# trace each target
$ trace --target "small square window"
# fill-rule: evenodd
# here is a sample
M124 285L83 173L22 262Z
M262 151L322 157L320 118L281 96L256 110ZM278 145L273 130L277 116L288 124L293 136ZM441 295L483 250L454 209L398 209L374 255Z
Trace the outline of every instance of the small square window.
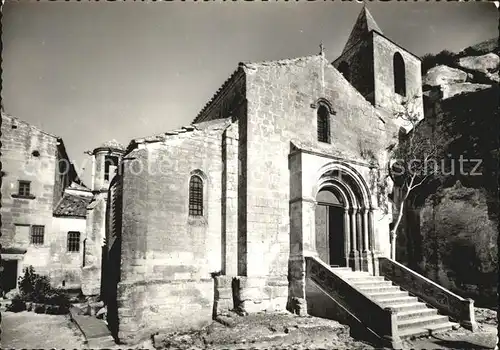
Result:
M31 233L30 238L31 244L36 245L43 245L44 243L44 226L35 225L31 227Z
M67 250L70 252L79 252L80 250L80 232L68 232L67 245Z
M30 196L30 182L28 181L18 181L18 195L21 196L26 197Z

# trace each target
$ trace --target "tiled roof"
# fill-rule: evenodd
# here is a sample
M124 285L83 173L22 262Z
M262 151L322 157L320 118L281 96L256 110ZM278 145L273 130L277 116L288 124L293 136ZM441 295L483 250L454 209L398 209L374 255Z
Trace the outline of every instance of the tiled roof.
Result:
M84 218L86 215L86 209L91 200L91 197L74 195L75 194L64 193L63 197L62 197L54 211L54 216L59 216L80 217Z

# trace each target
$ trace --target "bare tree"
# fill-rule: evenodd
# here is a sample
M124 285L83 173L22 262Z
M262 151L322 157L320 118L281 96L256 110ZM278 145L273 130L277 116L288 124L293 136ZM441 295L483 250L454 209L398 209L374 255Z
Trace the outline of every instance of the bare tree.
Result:
M405 203L412 192L417 188L436 175L440 169L438 162L442 157L444 140L443 136L438 134L431 123L422 119L421 108L417 102L419 96L413 95L401 102L401 109L393 115L403 121L407 127L404 133L400 134L399 144L392 150L390 159L390 173L395 185L395 194L394 199L397 212L397 216L390 231L391 249L391 259L396 259L396 240L397 234L405 209Z

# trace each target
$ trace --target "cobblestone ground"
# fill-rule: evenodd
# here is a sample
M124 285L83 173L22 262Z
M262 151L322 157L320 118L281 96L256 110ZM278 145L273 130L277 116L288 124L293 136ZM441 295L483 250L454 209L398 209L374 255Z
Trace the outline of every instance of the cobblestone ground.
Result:
M372 349L378 348L369 343L350 337L348 327L342 325L337 322L313 317L300 318L289 314L264 314L250 315L242 317L232 313L219 319L223 323L215 322L203 330L189 333L161 334L154 336L154 348L159 349L284 349ZM476 309L476 319L479 324L479 331L474 333L462 328L433 336L405 341L403 346L407 349L494 349L496 342L496 310Z
M74 324L70 321L68 316L64 315L55 315L37 314L27 311L16 313L2 311L2 331L0 343L0 347L5 349L12 348L17 349L28 348L49 349L53 348L60 349L81 349L85 348L81 334Z
M202 331L182 334L158 335L154 337L154 344L157 349L284 349L290 348L297 349L375 349L370 344L355 340L349 336L349 328L334 321L312 317L297 317L291 314L253 314L242 317L235 314L230 314L220 319L225 325L215 322Z

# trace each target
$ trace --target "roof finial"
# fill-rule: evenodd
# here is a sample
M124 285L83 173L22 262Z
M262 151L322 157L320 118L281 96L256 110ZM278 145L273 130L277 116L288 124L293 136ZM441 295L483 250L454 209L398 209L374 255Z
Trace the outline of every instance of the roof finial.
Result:
M320 55L324 57L324 47L322 41L321 41L319 46L320 48Z

